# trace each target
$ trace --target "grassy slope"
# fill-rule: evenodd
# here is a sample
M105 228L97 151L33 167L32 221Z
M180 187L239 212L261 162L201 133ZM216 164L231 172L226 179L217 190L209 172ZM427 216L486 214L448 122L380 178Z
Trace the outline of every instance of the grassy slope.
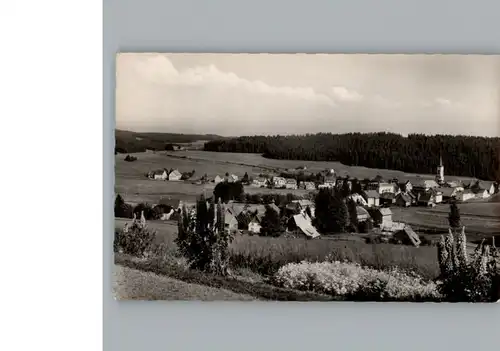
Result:
M124 266L115 265L113 271L113 290L117 299L124 300L200 300L204 301L223 300L236 300L241 301L256 300L253 296L235 293L226 289L219 289L198 284L189 283L151 272L142 271Z

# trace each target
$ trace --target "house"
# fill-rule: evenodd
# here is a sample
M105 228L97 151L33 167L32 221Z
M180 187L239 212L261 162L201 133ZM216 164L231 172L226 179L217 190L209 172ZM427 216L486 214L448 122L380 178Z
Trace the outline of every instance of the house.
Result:
M438 188L439 187L438 183L434 180L425 179L419 179L419 180L413 183L412 190L416 191L417 192L427 191L434 188Z
M310 190L315 190L315 184L312 182L305 182L301 181L299 184L299 188L301 189Z
M229 230L230 231L237 230L238 228L238 222L236 218L230 211L226 210L226 212L224 216L225 222L225 228Z
M368 206L368 204L366 200L360 194L355 193L353 194L352 194L348 197L351 199L357 204L364 206Z
M286 179L285 188L288 189L293 189L293 190L297 189L297 183L296 179L291 178L287 178L289 179Z
M388 193L395 193L397 192L396 187L397 187L396 184L390 183L379 183L378 186L377 190L379 194Z
M177 170L174 170L169 173L168 178L169 181L180 181L182 177L182 173Z
M262 216L256 215L251 217L253 218L249 221L248 226L248 231L252 232L257 234L260 233L261 227L261 222Z
M399 184L399 188L401 192L403 192L407 193L411 192L413 187L412 183L408 180L407 181Z
M182 207L182 203L181 200L177 199L165 198L161 198L159 202L158 201L158 205L168 206L175 210L176 210Z
M331 188L335 187L336 183L336 178L332 175L327 175L326 177L325 175L324 181L323 183L324 187Z
M490 195L488 191L489 190L484 189L476 188L472 190L475 195L476 198L488 198Z
M403 229L397 232L393 235L393 239L400 242L405 245L413 245L417 247L421 244L421 239L420 241L419 237L410 226L406 225Z
M233 174L230 175L225 177L225 181L230 182L228 183L233 183L238 181L238 176L237 176Z
M214 179L214 183L217 184L223 181L224 179L218 175L216 175L216 177Z
M493 182L478 181L475 185L472 186L472 189L482 190L486 190L488 194L488 196L491 195L493 195L495 191L495 187Z
M311 220L306 214L297 214L292 217L288 224L287 231L299 231L305 235L308 238L312 239L320 237L320 235L314 226L312 225Z
M445 182L444 186L450 188L457 188L459 192L460 191L464 190L464 188L462 184L458 181L449 181Z
M275 188L284 188L286 184L286 182L285 178L281 177L273 177L272 181Z
M469 189L466 189L462 192L457 193L456 198L459 201L467 201L476 197L476 193L475 195L474 192Z
M149 178L156 180L165 180L168 178L168 174L166 170L164 169L162 170L155 170L151 172L148 174Z
M425 206L433 206L435 203L435 197L433 193L434 192L428 191L427 192L419 193L417 196L417 201L418 205Z
M310 200L307 200L303 199L304 200L293 200L291 203L292 206L295 206L296 209L301 212L305 212L307 208L309 208L311 212L311 216L314 217L314 211L315 207L314 203Z
M396 197L396 205L402 207L407 207L411 206L412 202L412 199L410 195L406 193L399 193Z
M380 200L379 200L381 205L390 205L395 203L396 201L396 194L391 192L385 192L381 194L380 195Z
M436 189L441 192L442 196L442 201L444 202L448 202L456 197L457 195L460 191L458 187L441 187Z
M380 208L373 212L373 213L372 217L374 221L374 225L375 224L382 228L387 227L391 227L392 225L392 211L388 208Z
M368 220L369 218L370 220L370 216L367 210L364 208L360 206L356 206L357 219L360 223Z
M434 202L437 204L442 202L443 198L442 193L439 189L440 188L433 188L431 191L433 192L434 198Z
M252 187L262 188L267 186L268 182L267 178L262 177L258 177L253 180L251 186L252 184Z
M364 192L364 197L366 201L368 207L378 207L380 204L380 196L378 192L374 190L368 190Z

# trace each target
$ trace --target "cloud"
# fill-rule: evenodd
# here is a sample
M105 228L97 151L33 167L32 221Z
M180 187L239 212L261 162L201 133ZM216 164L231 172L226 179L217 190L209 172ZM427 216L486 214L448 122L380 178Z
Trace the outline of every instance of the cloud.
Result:
M341 101L351 101L349 102L355 101L353 102L359 101L363 99L363 95L362 95L356 91L347 89L348 88L340 86L336 86L331 89L331 91L335 98Z

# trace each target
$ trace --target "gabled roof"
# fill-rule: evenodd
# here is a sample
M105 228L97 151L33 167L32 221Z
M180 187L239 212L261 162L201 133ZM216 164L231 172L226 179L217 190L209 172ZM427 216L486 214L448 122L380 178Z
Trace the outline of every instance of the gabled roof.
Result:
M426 193L422 193L419 199L419 201L423 201L427 202L432 200L433 196L432 192L424 192Z
M387 199L391 199L391 200L395 198L397 196L393 193L389 192L385 192L385 193L380 194L380 198Z
M164 169L157 169L159 170L155 170L151 172L154 175L160 175L165 174L163 173L167 171Z
M399 196L397 197L401 197L405 202L410 202L412 201L412 197L409 194L401 193L397 195Z
M436 181L435 180L425 179L420 179L414 183L413 186L414 187L420 187L425 188L438 187L438 185Z
M407 225L403 230L404 232L413 244L414 245L418 247L421 243L421 242L418 235L415 233L411 227Z
M369 215L368 211L364 208L360 206L356 206L357 217L358 216L369 216Z
M177 175L182 175L180 171L176 169L172 170L169 174L170 175L174 174Z
M298 203L301 207L314 206L314 203L310 200L303 199L301 200L293 200L292 203Z
M450 197L452 196L455 191L456 193L456 188L452 187L441 187L436 189L441 192L444 198L445 197Z
M165 198L161 198L159 202L160 205L165 205L170 206L174 208L178 208L180 205L181 201L178 199Z
M366 192L365 190L366 197L369 198L379 198L380 196L378 192L374 190L367 190Z
M276 204L272 203L268 205L268 206L279 214L280 213L280 209L279 208Z
M307 236L311 238L316 238L320 236L316 229L311 223L309 219L305 216L301 214L300 214L293 216L296 226L301 229L302 232Z
M392 210L391 212L390 208L381 208L377 210L379 211L378 212L384 216L388 215L392 215Z
M477 186L479 189L488 190L494 185L493 182L481 181L480 180L477 184Z
M296 179L292 178L287 178L286 181L286 183L291 184L297 184L297 183Z

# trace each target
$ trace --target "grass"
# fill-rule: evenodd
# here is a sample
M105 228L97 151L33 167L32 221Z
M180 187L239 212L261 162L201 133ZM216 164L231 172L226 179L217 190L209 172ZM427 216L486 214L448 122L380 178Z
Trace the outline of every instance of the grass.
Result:
M212 288L228 290L238 294L247 295L263 300L288 301L328 301L337 300L333 297L311 292L304 292L292 289L281 288L262 282L252 282L230 277L224 277L203 273L193 270L187 270L179 266L168 264L160 260L139 260L127 255L119 254L115 254L115 264L145 272L151 272L159 275L166 276L188 283L202 285Z
M439 272L436 248L429 246L423 246L419 248L408 246L385 244L367 244L360 240L353 240L345 236L340 236L337 241L335 237L313 240L298 238L272 238L244 235L237 235L230 246L231 258L231 267L241 269L247 269L263 275L271 275L280 267L288 263L297 263L303 260L316 261L322 261L329 255L338 260L347 260L378 269L393 267L414 271L429 279L435 278ZM177 235L177 227L175 222L168 223L156 221L149 221L147 226L158 231L157 240L166 244L168 250L171 255L176 255L177 250L174 241ZM114 225L118 228L122 228L126 220L117 218Z

